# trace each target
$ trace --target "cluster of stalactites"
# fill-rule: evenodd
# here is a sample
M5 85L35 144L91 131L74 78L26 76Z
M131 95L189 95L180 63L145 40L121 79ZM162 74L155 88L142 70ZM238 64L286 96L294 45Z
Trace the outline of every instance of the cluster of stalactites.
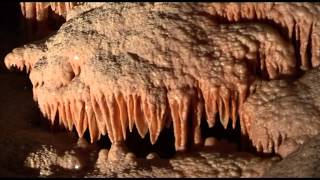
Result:
M230 22L240 22L243 20L265 20L272 21L286 31L289 39L293 42L297 44L297 49L299 53L301 61L301 68L304 70L320 65L320 59L319 42L320 38L319 23L319 18L320 13L318 4L304 3L297 4L291 3L272 3L267 3L207 3L203 5L206 10L212 14L224 17Z
M107 90L91 90L87 87L85 93L74 95L62 95L57 92L53 93L41 92L46 90L40 87L34 87L34 98L38 101L40 109L46 118L50 119L53 125L57 119L61 125L72 131L74 125L80 138L88 128L91 138L91 142L98 140L100 136L107 134L112 143L123 142L126 138L128 129L131 133L135 125L138 132L143 139L149 131L151 144L154 144L159 136L164 127L169 128L172 123L175 139L175 149L184 151L189 143L196 145L202 143L200 124L202 119L207 119L208 127L213 127L216 122L216 115L219 115L221 123L226 129L229 123L235 128L239 106L243 103L247 93L245 88L240 88L237 91L228 89L223 85L219 87L209 87L205 86L198 88L193 88L181 90L169 90L165 98L167 100L163 103L155 103L152 97L143 92L132 94L118 91L118 93L111 92ZM83 83L75 82L77 78L70 83Z
M49 26L48 27L50 12L65 19L67 14L73 7L77 5L77 3L75 2L20 2L21 12L23 17L22 22L23 28L23 32L25 32L25 37L27 40L31 40L42 37L49 33L51 30Z

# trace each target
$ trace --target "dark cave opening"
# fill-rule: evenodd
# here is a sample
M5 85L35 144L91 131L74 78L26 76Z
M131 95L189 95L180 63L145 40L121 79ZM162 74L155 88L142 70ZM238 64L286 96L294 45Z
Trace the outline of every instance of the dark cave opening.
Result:
M172 158L177 152L174 145L174 136L172 124L169 128L163 128L155 144L152 145L149 138L149 132L142 139L137 130L135 126L131 133L127 128L127 136L125 142L125 144L130 152L133 152L137 157L141 158L145 158L149 153L156 152L161 158L168 159ZM269 154L259 153L256 150L252 145L248 137L241 134L240 121L238 117L237 121L236 126L233 130L232 124L232 120L230 118L227 128L225 129L220 121L219 116L216 116L216 122L214 126L210 128L207 123L205 118L202 119L201 126L202 137L203 141L209 137L213 137L220 141L236 144L237 148L236 151L242 151L249 152L261 156L273 156L274 153ZM100 149L110 149L112 143L111 142L108 137L108 135L104 135L96 142ZM189 141L186 152L196 151L198 147L193 147L191 142ZM90 135L89 130L86 130L84 136L87 141L90 142ZM221 153L227 153L229 152L222 149L218 151ZM74 127L73 133L77 134ZM203 143L200 148L205 148ZM188 136L191 137L191 135Z

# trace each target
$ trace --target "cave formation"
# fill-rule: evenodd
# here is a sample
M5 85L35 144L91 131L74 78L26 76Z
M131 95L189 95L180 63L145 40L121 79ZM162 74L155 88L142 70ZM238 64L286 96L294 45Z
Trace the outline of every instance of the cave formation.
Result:
M128 135L135 129L143 139L148 133L151 144L155 144L163 129L173 127L175 151L185 151L190 146L205 144L201 126L206 122L209 129L220 123L225 130L229 125L235 130L237 122L243 136L247 136L258 152L279 154L284 158L294 151L309 138L318 134L320 129L317 84L317 79L319 60L319 12L318 4L308 3L171 3L112 3L76 6L69 13L69 4L22 3L23 15L36 21L26 29L28 37L42 37L49 32L40 25L49 23L48 11L53 11L67 19L59 29L52 35L39 41L18 47L5 57L5 63L8 69L16 68L28 73L33 86L33 97L44 117L50 120L52 124L56 123L71 131L75 128L79 137L83 137L86 131L89 131L91 144L106 135L113 145L122 145Z

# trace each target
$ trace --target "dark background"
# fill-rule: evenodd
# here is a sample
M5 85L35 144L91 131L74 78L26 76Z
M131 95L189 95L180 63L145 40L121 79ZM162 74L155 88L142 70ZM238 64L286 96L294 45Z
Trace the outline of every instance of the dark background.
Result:
M21 13L20 6L19 2L0 2L1 11L0 12L0 72L2 72L6 71L3 60L6 54L8 54L13 48L18 46L21 44L22 36L22 32L20 26L20 18L22 18Z

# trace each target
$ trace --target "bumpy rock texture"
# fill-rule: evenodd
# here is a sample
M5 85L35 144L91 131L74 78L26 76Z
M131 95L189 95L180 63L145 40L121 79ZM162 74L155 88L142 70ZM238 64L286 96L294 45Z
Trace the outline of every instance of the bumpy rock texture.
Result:
M275 151L284 156L295 150L298 146L311 137L319 134L320 127L320 123L319 119L320 115L319 97L320 93L319 89L320 85L319 83L320 71L319 67L309 71L303 76L294 82L290 82L283 80L278 80L267 82L257 82L255 93L248 98L240 112L245 125L245 128L257 149L260 151L271 153L275 146ZM284 147L279 146L282 143Z
M278 26L282 31L283 36L289 39L297 47L297 60L301 68L305 70L318 66L320 63L320 32L319 28L320 24L319 16L320 12L320 3L287 3L279 2L275 3L271 2L269 3L211 3L213 4L204 3L203 7L209 14L222 16L230 22L244 21L262 21L271 23Z
M131 153L114 150L125 141L129 132L136 128L142 138L149 132L151 144L156 142L163 128L173 126L176 150L186 150L188 145L204 145L200 124L207 123L209 127L213 127L218 119L226 129L229 123L235 128L239 115L242 135L248 135L257 150L269 153L274 151L284 157L295 151L306 141L320 132L317 84L318 69L311 70L298 80L292 81L275 79L295 78L304 71L319 65L319 4L305 3L301 4L283 3L139 3L98 3L93 5L77 6L66 15L67 20L56 33L47 39L15 49L6 57L5 62L8 68L14 67L29 72L33 88L33 98L38 102L41 113L54 124L59 124L71 130L75 127L79 137L83 137L86 130L89 130L91 142L99 140L102 135L107 135L112 143L110 151L100 151L95 169L106 176L144 176L158 177L164 174L179 177L201 176L230 177L260 176L270 164L262 162L263 168L259 170L259 163L241 159L241 155L226 155L201 153L195 159L184 157L179 162L179 157L167 161L157 160L157 154L151 154L146 158L156 163L170 164L170 170L158 166L147 171L143 164L135 165L138 161ZM81 166L81 161L73 158L72 154L68 153L63 156L54 155L54 150L43 149L37 153L30 154L27 165L34 168L49 167L53 164L66 168ZM38 164L42 156L53 153L51 160ZM255 166L246 172L236 157L247 167ZM122 158L126 158L132 165L123 164ZM48 174L50 168L46 168L42 171ZM221 156L226 164L220 163ZM66 163L66 157L73 163ZM200 175L193 171L201 170ZM88 175L99 176L93 172ZM280 25L280 29L276 28L275 24ZM263 20L269 20L269 25Z
M192 144L202 144L200 125L202 117L206 117L208 123L210 127L214 126L216 113L219 113L221 123L227 128L230 117L235 128L238 109L242 104L247 96L249 87L255 79L256 72L260 71L264 76L273 79L294 74L296 66L293 46L289 42L285 41L275 29L268 25L247 23L243 24L218 24L213 17L200 14L201 8L196 11L187 4L158 4L108 4L94 9L82 15L74 17L61 26L57 34L40 44L32 44L15 50L7 56L6 61L7 67L16 66L21 69L31 70L30 77L33 84L34 99L38 101L41 112L54 123L57 115L60 123L71 130L74 125L81 138L88 127L93 142L106 133L113 143L125 141L128 126L131 132L134 125L143 138L149 130L151 143L155 143L162 129L167 125L173 124L175 137L175 146L177 150L184 150L190 140Z
M95 144L89 144L82 139L78 139L75 132L70 134L57 129L49 130L49 126L46 127L45 120L38 118L38 112L36 106L32 101L32 93L31 88L25 77L16 74L8 73L0 73L0 81L8 85L0 89L1 94L0 123L1 128L0 135L0 146L2 150L0 154L0 176L3 177L187 177L191 176L189 170L194 169L196 167L201 170L192 174L193 177L214 177L218 176L227 177L234 176L238 177L245 176L252 177L261 175L270 166L279 161L277 158L272 159L262 158L246 153L232 152L235 154L227 154L216 152L212 149L203 150L199 153L195 152L187 154L178 155L170 160L166 159L139 158L129 152L119 153L121 157L110 158L114 151L120 150L115 147L109 151L104 149L100 150ZM113 158L118 163L112 162ZM183 163L188 160L188 164ZM125 154L124 158L121 154ZM229 171L227 167L231 167Z
M210 177L257 177L262 176L267 169L274 164L279 161L279 158L275 157L271 159L269 158L262 158L256 157L247 153L234 152L229 154L216 152L209 150L202 150L196 153L179 154L169 160L165 159L148 159L136 158L128 156L128 153L117 161L115 162L108 160L101 160L96 165L94 170L86 175L86 177L165 177Z
M320 142L320 137L319 135L312 138L306 143L297 151L289 156L285 159L274 166L273 166L268 170L266 172L263 176L266 177L319 177L320 175L319 163L320 157L319 158Z

